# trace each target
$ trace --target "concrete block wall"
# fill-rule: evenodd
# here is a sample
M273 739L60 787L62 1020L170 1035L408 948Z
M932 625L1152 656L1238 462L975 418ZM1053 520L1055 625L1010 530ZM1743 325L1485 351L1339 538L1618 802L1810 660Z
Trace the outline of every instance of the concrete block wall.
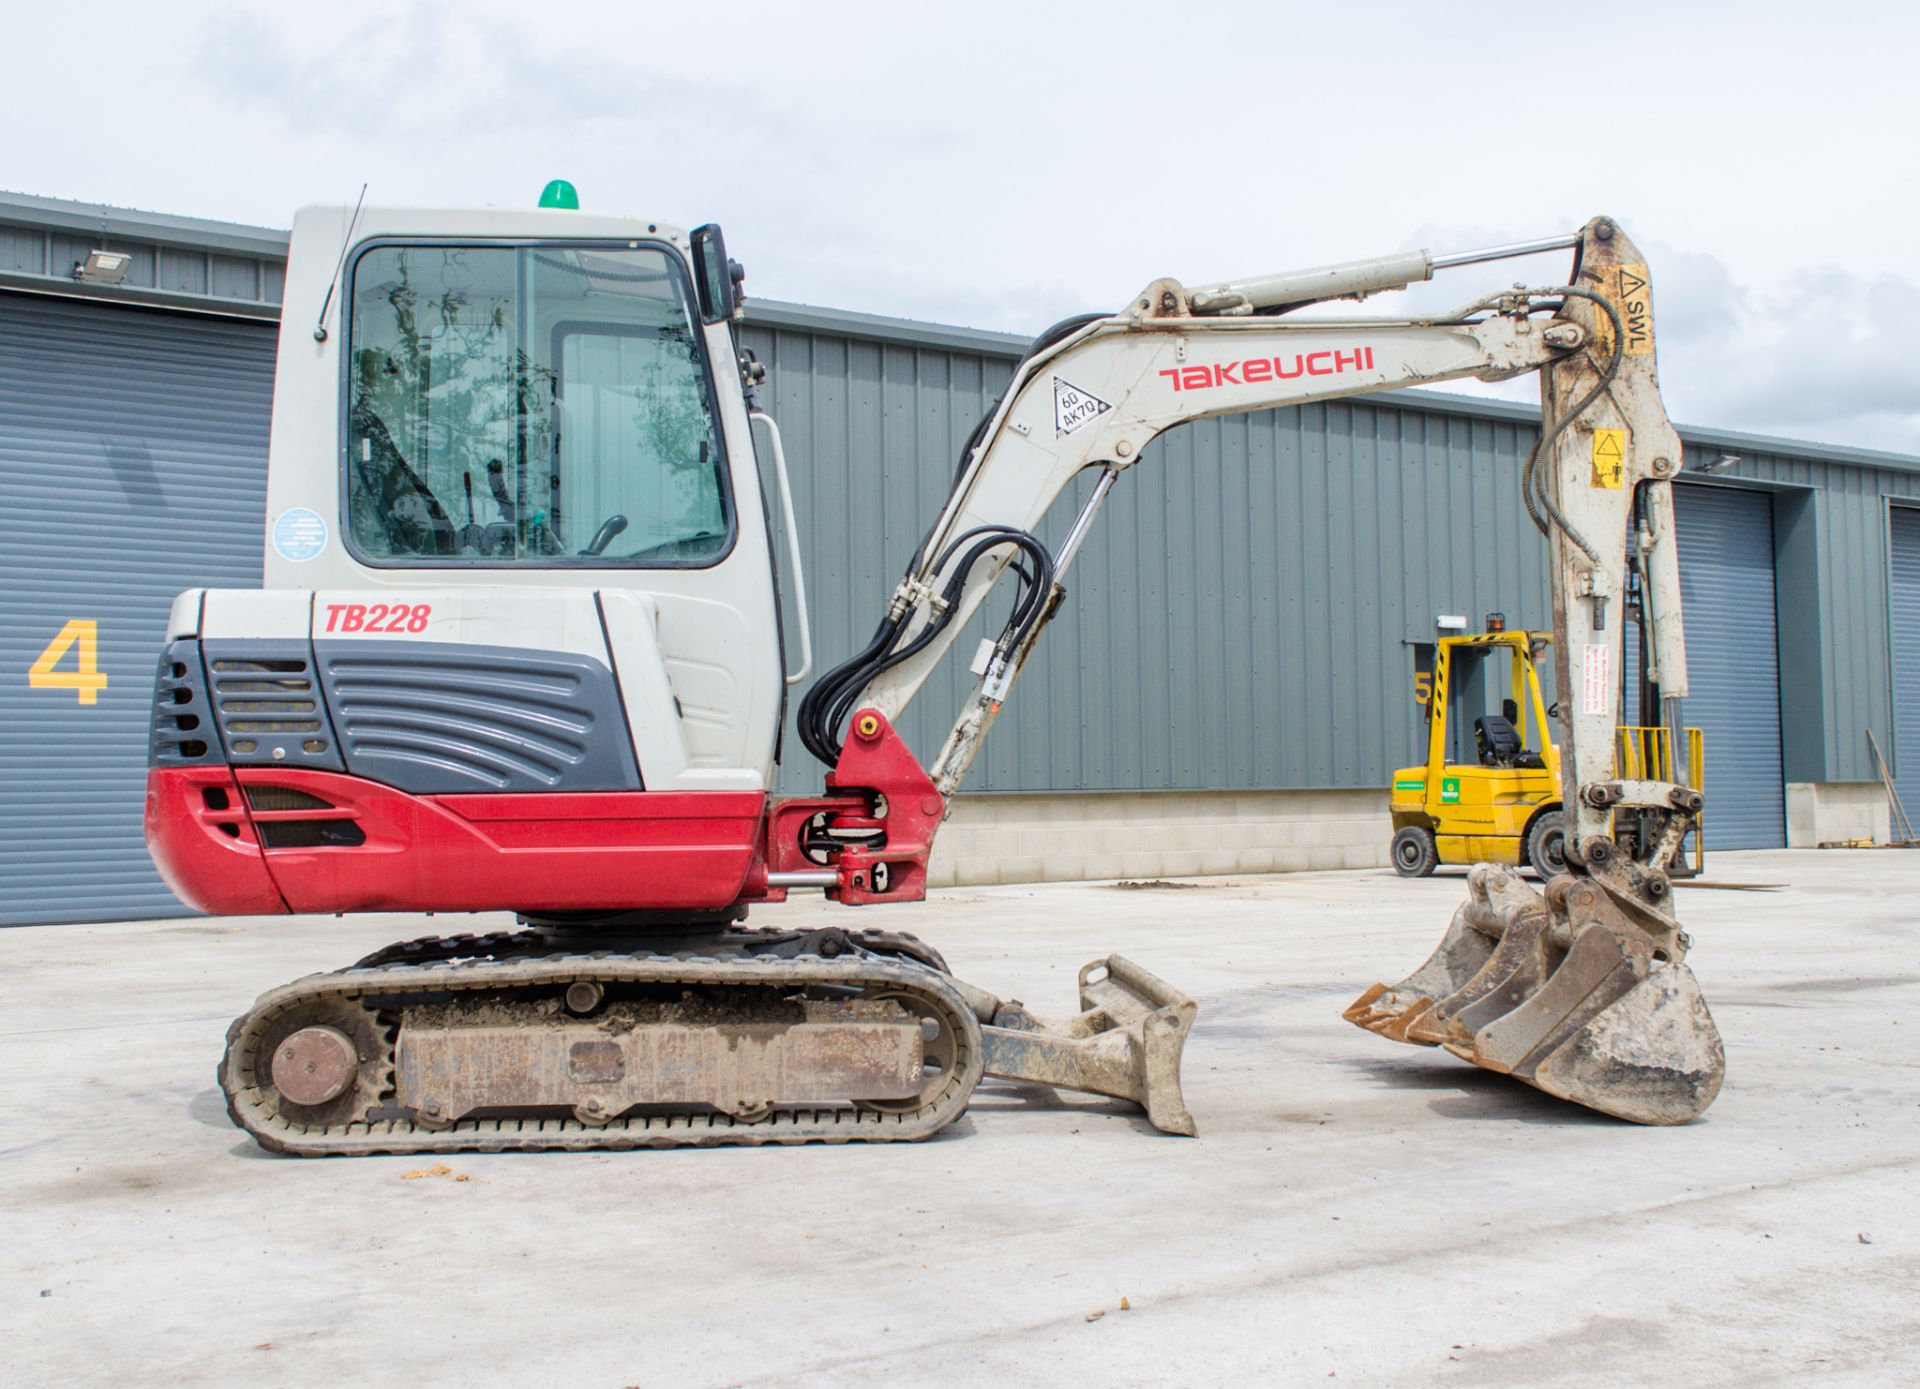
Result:
M1876 843L1889 843L1891 838L1891 810L1885 788L1879 781L1865 782L1787 782L1785 789L1789 848L1812 848L1866 838ZM1906 807L1910 816L1920 813L1920 808Z
M959 797L937 840L928 875L932 886L1192 876L1386 866L1392 832L1385 789L1192 792L995 794Z

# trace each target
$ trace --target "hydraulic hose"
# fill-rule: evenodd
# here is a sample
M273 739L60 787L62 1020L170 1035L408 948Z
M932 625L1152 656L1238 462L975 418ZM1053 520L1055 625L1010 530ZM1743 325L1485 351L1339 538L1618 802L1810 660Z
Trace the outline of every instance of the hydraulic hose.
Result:
M1545 430L1529 454L1522 472L1522 497L1530 517L1542 534L1548 534L1550 521L1595 564L1601 563L1598 552L1571 524L1549 496L1538 475L1538 464L1568 427L1607 391L1618 372L1624 353L1624 328L1617 309L1603 296L1580 287L1564 286L1547 292L1564 296L1579 297L1595 303L1608 316L1613 329L1611 355L1597 382L1589 392Z
M897 646L910 621L910 612L883 620L865 647L853 657L824 673L803 698L798 715L798 732L809 752L829 766L837 762L843 745L839 730L868 686L884 672L912 658L932 643L952 622L972 568L995 549L1011 544L1025 554L1031 566L1013 565L1021 587L999 641L1006 650L1014 650L1042 618L1055 573L1052 556L1035 536L1013 527L985 526L968 530L950 542L931 568L949 574L936 603L929 605L930 618L911 639Z
M944 603L908 644L896 650L895 645L907 627L910 614L882 620L862 650L822 674L801 700L796 723L803 744L813 756L830 766L837 762L844 742L838 732L863 692L879 675L925 649L950 623L956 601L974 564L991 550L1012 543L1031 560L1031 570L1016 559L1012 567L1021 586L1001 639L1012 651L1042 617L1055 574L1052 556L1035 536L1014 527L978 527L955 538L929 570L936 575L946 568L960 545L969 540L977 540L960 564L954 566L941 596ZM1015 389L1031 359L1087 326L1111 315L1092 311L1063 319L1037 334L1015 367L1007 389ZM959 491L975 453L983 445L1005 398L1004 392L990 403L962 446L948 500ZM934 532L931 528L917 546L906 573L919 573Z

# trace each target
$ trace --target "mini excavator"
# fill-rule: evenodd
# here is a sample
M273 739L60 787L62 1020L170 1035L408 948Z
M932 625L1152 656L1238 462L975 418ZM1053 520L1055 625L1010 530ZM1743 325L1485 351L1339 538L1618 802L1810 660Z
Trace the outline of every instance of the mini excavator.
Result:
M954 978L937 951L909 935L873 929L746 927L746 912L812 888L849 907L921 900L935 832L1062 595L1066 576L1109 491L1155 436L1186 421L1455 379L1542 373L1545 429L1518 482L1551 547L1563 728L1567 872L1534 893L1504 868L1480 865L1439 952L1403 983L1367 992L1347 1015L1393 1040L1430 1044L1613 1115L1677 1123L1710 1103L1722 1069L1719 1040L1689 969L1665 870L1701 800L1689 787L1615 776L1612 702L1629 565L1653 599L1652 649L1670 710L1686 688L1669 483L1682 457L1656 388L1650 289L1642 256L1607 218L1563 237L1438 258L1421 251L1195 288L1156 279L1116 312L1071 317L1040 334L963 447L953 486L864 647L813 683L797 710L801 741L829 767L820 795L770 795L787 695L812 665L791 498L778 426L755 403L762 371L736 340L743 274L718 229L593 215L559 206L527 211L312 207L292 228L271 430L264 587L188 591L174 602L157 676L145 835L160 873L184 903L213 914L512 911L517 930L420 938L270 990L233 1024L218 1075L233 1119L269 1151L300 1155L918 1140L956 1119L985 1075L1133 1100L1162 1131L1192 1134L1179 1068L1197 1004L1144 967L1116 954L1080 970L1078 1013L1049 1019ZM1298 317L1298 308L1406 287L1442 269L1555 249L1574 252L1566 284L1496 290L1435 318ZM925 766L894 726L994 586L1010 579L1013 603L948 736ZM1063 489L1090 469L1094 484L1057 552L1034 532ZM1627 809L1661 821L1633 858L1616 853L1609 819ZM797 622L784 630L773 504L784 515Z

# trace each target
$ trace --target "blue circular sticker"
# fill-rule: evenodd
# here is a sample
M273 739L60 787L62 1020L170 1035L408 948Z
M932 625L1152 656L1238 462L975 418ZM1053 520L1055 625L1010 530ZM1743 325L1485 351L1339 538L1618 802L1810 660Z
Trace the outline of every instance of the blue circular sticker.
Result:
M309 508L297 507L283 512L275 521L272 531L272 543L278 554L292 562L311 561L325 549L329 536L327 523L321 515Z

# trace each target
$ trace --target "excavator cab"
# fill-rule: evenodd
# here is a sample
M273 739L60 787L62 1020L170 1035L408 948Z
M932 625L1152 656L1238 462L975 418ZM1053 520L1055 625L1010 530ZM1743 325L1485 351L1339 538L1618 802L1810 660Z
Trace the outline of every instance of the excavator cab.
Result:
M191 591L177 599L162 663L147 830L156 863L178 896L205 911L594 911L623 900L666 910L725 911L751 892L786 687L772 536L733 331L733 279L705 263L704 238L658 223L557 211L305 208L293 226L270 444L264 589Z

